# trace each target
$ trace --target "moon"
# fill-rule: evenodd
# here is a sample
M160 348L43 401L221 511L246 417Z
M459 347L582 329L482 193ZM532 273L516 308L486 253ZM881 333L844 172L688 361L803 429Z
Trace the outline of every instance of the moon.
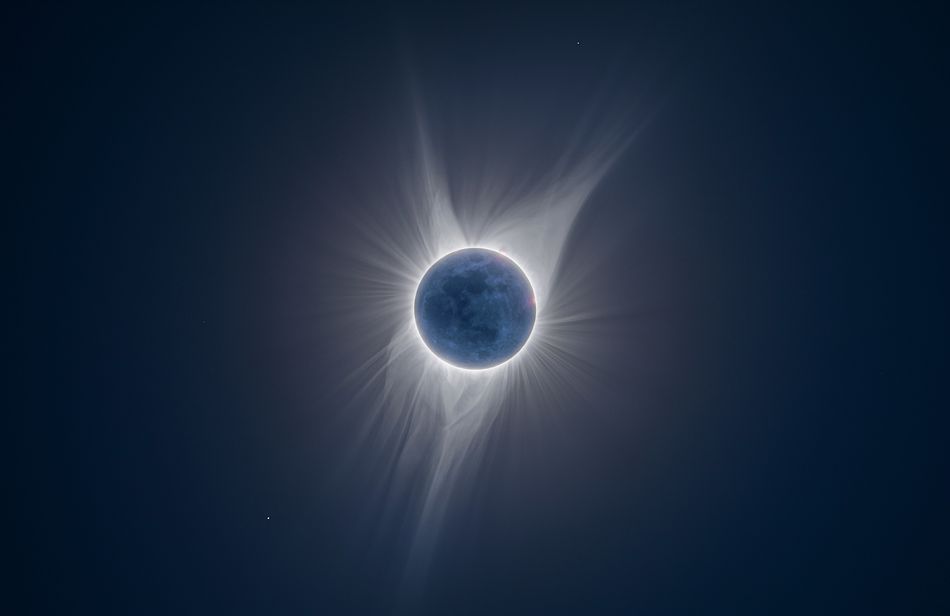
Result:
M417 329L427 347L442 360L456 367L470 369L486 369L503 363L515 356L529 339L536 320L536 305L534 291L525 273L515 262L500 252L484 248L466 248L446 255L431 265L420 281L415 295L414 312Z

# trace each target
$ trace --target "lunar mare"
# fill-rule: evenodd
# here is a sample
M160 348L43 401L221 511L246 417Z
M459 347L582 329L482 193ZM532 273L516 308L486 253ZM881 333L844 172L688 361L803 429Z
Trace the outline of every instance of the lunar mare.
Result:
M501 364L513 357L526 343L534 326L536 311L533 290L527 277L517 264L501 253L483 248L466 248L446 255L430 267L420 282L416 293L414 316L419 333L428 348L436 355L453 366L469 369L485 369Z

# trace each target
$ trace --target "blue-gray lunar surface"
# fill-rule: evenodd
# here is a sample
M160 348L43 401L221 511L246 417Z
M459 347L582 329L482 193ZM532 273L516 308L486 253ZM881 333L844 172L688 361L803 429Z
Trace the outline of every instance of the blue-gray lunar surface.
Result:
M446 361L459 367L474 369L486 368L502 363L517 353L527 341L535 323L536 309L533 290L525 274L511 259L495 251L479 248L469 248L450 253L431 266L420 282L416 293L414 309L418 330L426 344L434 353Z

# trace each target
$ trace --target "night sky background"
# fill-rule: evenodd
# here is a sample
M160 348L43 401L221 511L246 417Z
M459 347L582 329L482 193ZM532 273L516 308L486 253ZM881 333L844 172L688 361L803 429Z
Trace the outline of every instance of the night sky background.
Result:
M110 7L4 9L6 196L2 210L8 275L6 446L6 613L239 614L950 613L950 506L947 409L948 54L946 18L923 8L709 6L578 4L333 6L301 3L223 9ZM563 267L598 256L585 291L614 316L592 328L588 347L598 384L538 413L510 404L493 429L474 495L451 512L422 603L399 601L404 537L372 516L373 467L354 449L362 410L341 384L367 354L324 302L347 284L338 249L359 235L351 220L385 206L340 197L386 181L412 117L411 94L425 100L448 158L463 168L478 135L507 135L514 165L546 160L595 97L643 125L636 139L598 188L570 232Z

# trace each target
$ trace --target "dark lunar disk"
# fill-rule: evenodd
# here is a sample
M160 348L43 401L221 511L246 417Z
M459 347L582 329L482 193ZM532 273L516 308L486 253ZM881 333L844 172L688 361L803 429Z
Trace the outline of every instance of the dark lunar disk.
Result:
M481 248L469 248L450 253L431 266L420 282L416 293L414 311L419 332L429 349L445 361L461 368L480 369L495 366L514 356L526 343L535 323L536 309L533 290L526 276L516 263L501 253Z

